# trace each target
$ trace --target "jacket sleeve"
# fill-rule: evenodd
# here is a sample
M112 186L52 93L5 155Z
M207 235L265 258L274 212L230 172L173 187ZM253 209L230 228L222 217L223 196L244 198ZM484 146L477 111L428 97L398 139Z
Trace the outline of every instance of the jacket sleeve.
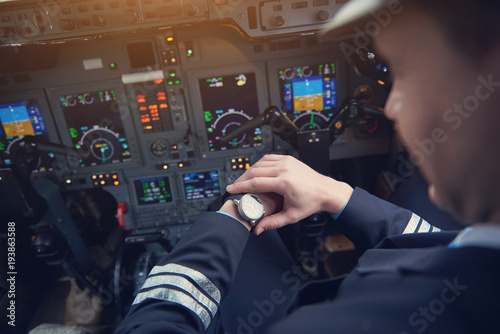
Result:
M135 299L129 312L117 330L117 334L134 332L135 333L204 333L217 312L221 301L224 297L235 275L238 264L249 237L249 232L244 226L233 218L219 213L211 212L202 215L175 247L172 252L162 259L152 270Z
M353 195L337 220L337 226L358 248L363 251L374 247L387 236L412 233L420 233L437 232L442 231L438 228L433 226L416 214L409 210L399 207L372 195L360 188L355 188Z

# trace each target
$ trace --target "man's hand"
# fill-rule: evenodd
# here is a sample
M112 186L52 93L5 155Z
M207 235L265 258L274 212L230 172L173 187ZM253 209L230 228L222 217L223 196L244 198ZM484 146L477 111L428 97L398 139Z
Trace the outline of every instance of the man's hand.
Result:
M354 190L347 184L319 174L303 163L290 156L278 155L266 155L249 169L231 185L225 189L231 193L253 193L267 195L262 197L267 206L274 211L265 212L271 214L262 219L255 229L256 235L265 230L274 229L297 222L319 211L325 211L334 214L340 211L347 204ZM280 195L279 196L268 195L273 193Z

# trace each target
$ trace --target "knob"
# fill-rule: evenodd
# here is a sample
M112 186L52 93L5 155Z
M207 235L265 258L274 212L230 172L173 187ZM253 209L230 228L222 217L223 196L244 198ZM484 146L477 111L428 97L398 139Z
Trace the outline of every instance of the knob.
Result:
M74 20L72 19L60 19L58 23L59 27L63 30L73 30L76 28L76 24Z
M285 22L285 18L281 15L278 15L273 17L273 22L275 26L283 26Z
M194 5L191 3L187 5L184 5L184 15L191 16L196 16L194 15L198 14L198 6Z
M317 14L317 18L321 21L326 21L329 17L330 15L328 11L326 10L320 10Z
M105 26L108 24L108 19L105 15L95 14L92 17L92 22L94 26L104 27Z
M136 23L139 19L139 15L138 14L135 10L131 9L128 9L124 11L124 19L128 24L132 24Z
M168 145L165 141L161 140L157 140L151 144L151 150L152 154L158 157L162 156L166 154L168 149Z

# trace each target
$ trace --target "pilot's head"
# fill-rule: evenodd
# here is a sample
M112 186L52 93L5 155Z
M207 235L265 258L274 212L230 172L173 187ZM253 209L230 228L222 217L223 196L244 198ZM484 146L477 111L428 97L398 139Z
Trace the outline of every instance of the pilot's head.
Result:
M429 182L429 194L435 203L467 222L479 221L500 222L500 0L350 0L324 30L324 38L328 39L351 32L351 37L345 40L355 46L367 36L372 38L376 51L388 64L393 77L392 88L385 109L387 117L394 121L400 137L410 152L412 159L419 167Z

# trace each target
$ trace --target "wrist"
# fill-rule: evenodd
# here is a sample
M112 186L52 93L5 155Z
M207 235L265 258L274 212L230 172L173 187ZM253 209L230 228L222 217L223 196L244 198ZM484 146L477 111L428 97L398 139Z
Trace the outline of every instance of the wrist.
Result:
M322 210L334 215L340 212L346 206L350 199L354 191L354 189L348 184L344 182L340 182L333 179L329 178L330 182L325 183L329 190L324 193L328 195L327 196L323 205Z
M230 215L236 219L241 223L250 231L252 227L249 222L244 219L243 218L239 212L237 207L235 203L231 200L227 200L222 206L219 211L225 212L226 213Z

